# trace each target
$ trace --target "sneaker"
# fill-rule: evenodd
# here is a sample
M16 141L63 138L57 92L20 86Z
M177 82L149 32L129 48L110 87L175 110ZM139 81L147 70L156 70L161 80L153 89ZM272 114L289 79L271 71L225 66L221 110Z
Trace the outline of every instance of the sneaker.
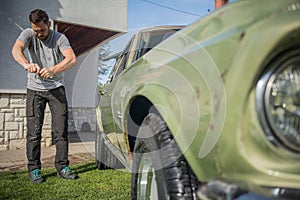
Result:
M41 175L41 170L39 169L36 169L32 170L29 174L29 178L32 183L40 183L44 182L44 180L42 176Z
M77 173L72 172L70 168L68 167L70 166L67 166L65 167L60 171L57 172L57 176L60 178L71 179L75 179L79 178L77 174Z

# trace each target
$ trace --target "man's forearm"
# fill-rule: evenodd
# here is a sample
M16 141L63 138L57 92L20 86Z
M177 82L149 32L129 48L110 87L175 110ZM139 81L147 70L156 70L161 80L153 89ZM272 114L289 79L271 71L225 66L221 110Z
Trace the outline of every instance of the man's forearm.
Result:
M53 67L53 74L57 74L65 71L70 68L76 64L76 58L65 58L63 61L54 66Z
M18 47L14 47L12 51L13 58L14 58L16 62L18 62L26 71L27 69L28 64L30 64L30 63L24 55L22 50L17 48L20 48Z
M69 48L62 52L65 58L59 63L52 67L50 70L52 72L52 76L54 74L62 73L61 72L65 71L70 68L76 64L76 57L73 51L73 49Z

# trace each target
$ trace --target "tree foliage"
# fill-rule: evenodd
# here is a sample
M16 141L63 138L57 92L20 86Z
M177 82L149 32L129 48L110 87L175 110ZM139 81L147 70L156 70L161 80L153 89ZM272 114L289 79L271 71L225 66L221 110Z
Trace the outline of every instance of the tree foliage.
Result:
M99 47L98 62L98 86L102 86L103 81L104 82L108 75L110 71L112 66L104 59L109 56L112 52L111 52L109 43L105 43L107 44L102 45Z

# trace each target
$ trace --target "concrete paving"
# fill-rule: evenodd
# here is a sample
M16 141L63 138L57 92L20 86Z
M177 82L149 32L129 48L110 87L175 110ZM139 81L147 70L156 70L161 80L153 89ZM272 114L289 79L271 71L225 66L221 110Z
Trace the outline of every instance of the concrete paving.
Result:
M80 133L69 133L69 155L70 165L87 162L91 162L95 160L95 133L87 132L82 132ZM10 171L27 170L27 166L26 149L21 149L19 150L14 150L0 151L0 171ZM54 144L53 146L47 147L42 147L41 157L42 167L54 167L55 152L56 152Z

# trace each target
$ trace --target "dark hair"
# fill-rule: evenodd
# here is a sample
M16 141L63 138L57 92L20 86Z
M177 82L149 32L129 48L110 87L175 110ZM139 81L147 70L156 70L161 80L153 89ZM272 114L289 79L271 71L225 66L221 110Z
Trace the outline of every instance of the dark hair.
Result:
M46 25L49 21L49 18L47 12L43 10L39 9L34 9L36 10L31 11L29 15L29 19L31 23L35 24L40 22L43 21Z

